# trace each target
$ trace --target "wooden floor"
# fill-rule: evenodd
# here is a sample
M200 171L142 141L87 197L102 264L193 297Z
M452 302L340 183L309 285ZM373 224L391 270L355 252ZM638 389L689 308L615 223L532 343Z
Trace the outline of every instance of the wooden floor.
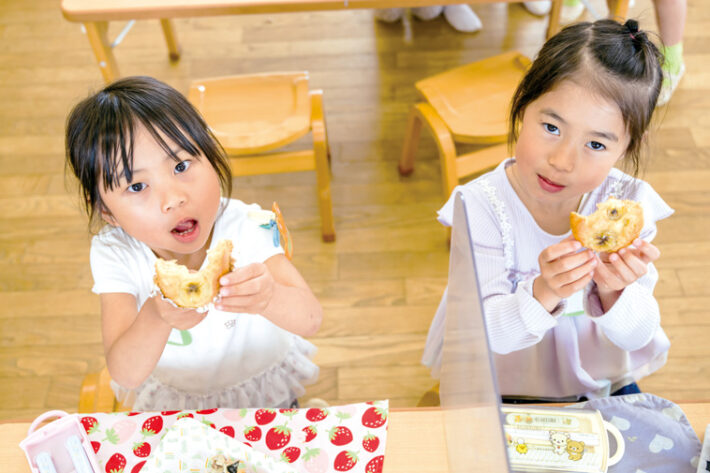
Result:
M296 263L325 307L325 322L313 342L320 348L315 361L322 367L320 381L307 393L336 403L389 397L393 406L412 406L433 381L419 362L428 327L446 283L448 253L443 230L434 218L443 201L438 160L432 139L424 136L413 176L401 179L396 170L408 111L415 98L413 82L428 75L515 47L532 56L542 44L546 20L530 16L519 4L476 5L485 29L472 35L454 33L442 18L428 23L412 21L412 41L405 40L401 23L386 25L375 22L370 11L304 13L177 20L176 25L184 53L180 62L170 64L158 21L139 21L115 52L123 75L153 75L184 91L192 78L229 74L301 69L309 70L313 87L323 88L333 159L333 201L338 235L335 244L321 244L313 176L307 173L235 180L234 197L268 206L278 200L294 233ZM64 179L63 126L70 106L103 84L81 26L63 20L56 0L0 1L0 419L30 418L47 409L75 410L82 376L103 366L98 298L90 292L92 281L88 261L90 236L74 190ZM710 400L710 79L710 0L690 0L685 46L687 74L669 106L661 111L645 176L678 213L660 224L657 242L663 253L658 265L661 277L656 291L662 310L662 322L672 342L668 365L642 383L643 389L674 400ZM637 0L632 12L648 28L655 28L650 1Z

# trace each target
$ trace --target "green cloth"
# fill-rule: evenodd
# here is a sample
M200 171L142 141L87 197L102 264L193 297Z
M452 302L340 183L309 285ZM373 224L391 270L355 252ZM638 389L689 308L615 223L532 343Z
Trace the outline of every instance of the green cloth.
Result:
M671 74L677 74L680 70L683 60L683 43L681 42L674 45L666 47L661 47L661 52L664 57L663 70Z

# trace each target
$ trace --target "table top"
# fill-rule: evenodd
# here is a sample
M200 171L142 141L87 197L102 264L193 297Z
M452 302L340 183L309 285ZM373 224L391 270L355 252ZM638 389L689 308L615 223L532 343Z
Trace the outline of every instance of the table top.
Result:
M386 451L383 473L448 473L448 465L444 429L444 411L437 408L424 408L420 409L390 409ZM17 444L26 437L30 422L17 422L0 424L0 463L3 473L30 473L30 469L24 454ZM710 422L710 403L678 403L702 442L705 429Z
M404 7L413 7L433 5L460 4L461 0L120 0L61 0L61 9L66 20L74 22L111 21L120 20L173 18L258 13L273 13L303 11L361 9ZM514 2L517 0L469 0L468 3Z

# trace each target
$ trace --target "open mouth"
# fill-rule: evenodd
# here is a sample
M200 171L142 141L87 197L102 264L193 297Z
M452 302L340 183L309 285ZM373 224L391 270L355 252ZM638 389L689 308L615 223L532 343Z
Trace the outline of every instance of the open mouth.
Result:
M178 223L171 231L171 233L181 236L186 235L194 231L197 226L197 220L193 219L187 219Z

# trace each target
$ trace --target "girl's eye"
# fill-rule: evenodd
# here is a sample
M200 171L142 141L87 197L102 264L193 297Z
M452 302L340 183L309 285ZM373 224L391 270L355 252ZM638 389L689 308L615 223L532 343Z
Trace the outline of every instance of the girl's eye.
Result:
M136 183L129 185L128 190L129 192L136 193L142 191L147 186L143 183Z
M182 162L177 163L175 167L175 172L178 173L182 173L186 171L189 167L191 162L187 161L180 161Z
M605 150L606 148L604 144L594 141L592 141L588 143L588 145L589 147L594 150Z
M553 134L558 135L559 135L559 128L556 126L552 124L548 123L544 123L543 125L546 131Z

